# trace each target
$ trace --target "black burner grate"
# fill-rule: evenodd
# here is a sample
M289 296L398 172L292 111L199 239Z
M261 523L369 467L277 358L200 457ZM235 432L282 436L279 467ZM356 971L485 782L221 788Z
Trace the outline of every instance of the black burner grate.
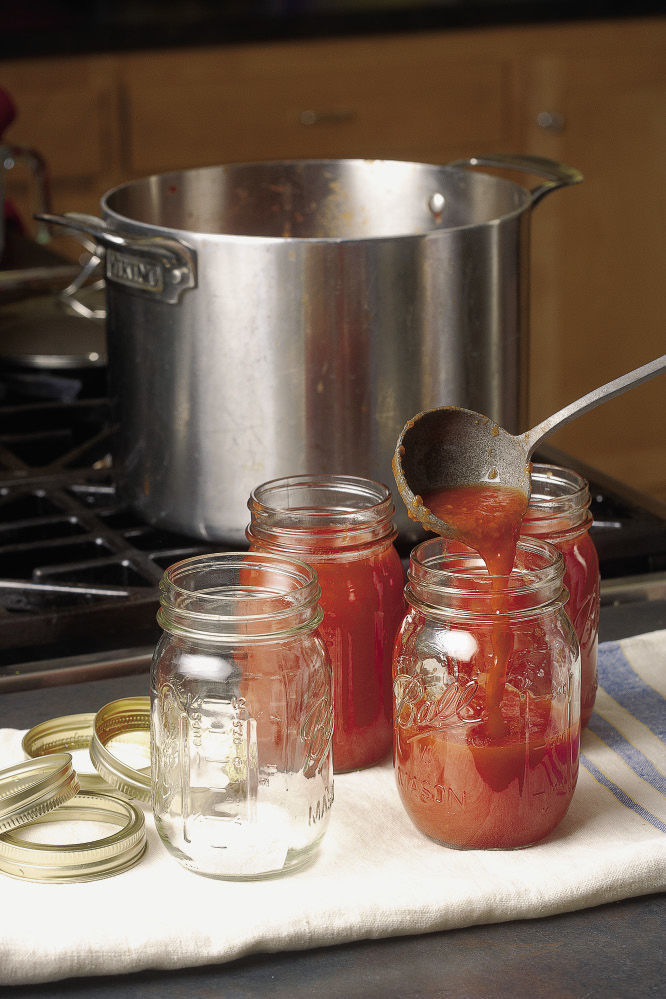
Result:
M157 632L154 620L158 602L158 582L165 568L177 560L208 550L200 542L148 526L124 507L116 494L108 448L110 437L108 402L102 398L67 402L47 402L0 407L0 666L88 651L154 642Z

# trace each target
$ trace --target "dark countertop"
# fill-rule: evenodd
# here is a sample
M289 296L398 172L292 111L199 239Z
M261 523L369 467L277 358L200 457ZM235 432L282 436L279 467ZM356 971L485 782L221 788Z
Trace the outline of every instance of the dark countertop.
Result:
M253 956L221 965L170 971L149 971L123 976L76 979L0 990L19 999L49 999L59 997L145 999L186 995L230 999L251 999L269 994L276 999L329 999L445 999L510 999L527 994L532 999L622 999L628 996L655 999L663 994L663 924L666 913L666 896L660 893L550 917L481 926L411 937L396 937L305 951ZM149 692L146 673L89 683L4 694L0 700L0 726L24 728L58 714L93 710L116 697ZM600 639L607 641L666 627L666 600L657 600L601 608ZM150 918L150 899L144 899L146 918Z
M664 7L656 0L522 0L176 0L168 4L154 0L138 3L133 0L105 0L84 5L72 1L55 3L44 0L27 0L22 4L5 4L0 14L0 58L8 59L48 55L62 55L275 40L444 29L663 15Z

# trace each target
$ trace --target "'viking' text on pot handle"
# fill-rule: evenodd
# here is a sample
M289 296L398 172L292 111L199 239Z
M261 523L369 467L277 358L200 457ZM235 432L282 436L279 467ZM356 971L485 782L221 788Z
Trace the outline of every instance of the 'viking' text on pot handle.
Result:
M140 294L166 303L177 304L183 292L197 286L196 252L178 240L164 237L138 237L109 230L104 221L94 216L81 213L69 212L61 215L43 214L36 217L49 224L61 225L76 233L82 233L94 239L100 255L104 252L106 280L120 284Z

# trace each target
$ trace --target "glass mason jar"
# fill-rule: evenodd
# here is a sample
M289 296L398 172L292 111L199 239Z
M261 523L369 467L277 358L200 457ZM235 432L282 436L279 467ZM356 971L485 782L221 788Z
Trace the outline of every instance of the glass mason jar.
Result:
M580 724L580 658L575 632L563 609L567 596L562 584L564 569L562 557L552 546L535 539L520 539L512 575L492 577L474 550L439 538L418 544L411 555L406 592L409 608L395 644L393 674L394 704L394 766L399 795L412 821L423 833L450 847L507 849L530 845L548 835L566 813L574 792L578 771Z
M161 606L157 617L163 632L154 653L151 675L151 741L152 801L157 830L168 849L187 869L213 877L242 880L288 872L302 866L313 856L325 832L333 799L331 748L333 705L331 663L318 629L322 618L316 572L305 564L265 554L227 553L193 557L167 568L161 582Z
M594 706L597 687L597 660L600 607L600 580L598 554L589 532L592 520L589 489L586 480L572 470L549 465L534 463L531 475L531 499L520 530L523 535L540 538L554 545L563 555L565 567L564 584L570 595L565 609L575 629L581 652L581 726L586 727Z
M300 475L270 481L254 489L248 502L252 518L246 533L252 550L276 552L302 559L316 568L322 591L321 600L324 616L321 630L331 658L334 681L334 709L333 760L336 773L368 767L390 754L392 737L391 662L393 642L404 613L404 571L393 542L397 534L392 521L394 506L388 487L368 479L339 475L322 476Z

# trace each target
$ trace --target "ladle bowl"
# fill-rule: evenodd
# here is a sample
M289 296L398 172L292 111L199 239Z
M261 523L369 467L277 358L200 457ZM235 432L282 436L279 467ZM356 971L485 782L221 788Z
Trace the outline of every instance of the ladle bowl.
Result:
M510 434L492 419L479 413L457 407L446 406L423 411L406 423L397 441L393 461L393 469L398 489L410 516L421 523L425 529L449 537L457 537L456 529L436 516L421 500L428 493L464 486L484 484L516 489L525 495L527 503L531 494L530 473L530 457L540 442L560 427L593 408L666 370L666 354L588 393L524 433L515 436Z

